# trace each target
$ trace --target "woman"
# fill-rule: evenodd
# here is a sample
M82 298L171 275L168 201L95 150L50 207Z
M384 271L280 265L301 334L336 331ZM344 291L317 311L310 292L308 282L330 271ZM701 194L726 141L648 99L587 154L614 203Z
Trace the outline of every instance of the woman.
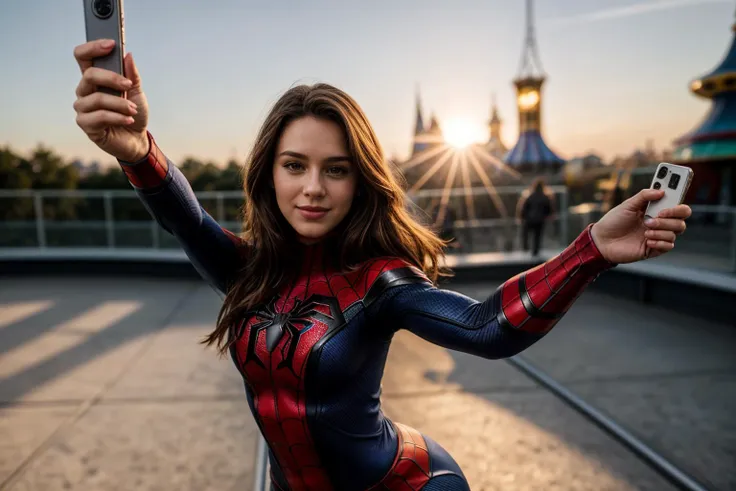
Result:
M547 190L543 177L537 177L528 188L522 194L517 206L517 217L522 223L522 236L523 250L529 251L529 235L532 234L532 256L538 256L542 240L545 222L554 213L553 195Z
M558 257L509 280L483 303L433 285L440 272L443 241L413 220L405 209L405 196L392 175L372 129L358 105L345 93L324 84L291 88L273 107L258 135L243 177L246 200L243 238L221 228L201 207L181 173L157 146L147 129L148 108L136 67L129 54L124 61L127 78L91 66L91 59L107 54L111 48L97 41L78 46L74 52L83 74L75 104L78 125L103 150L116 158L144 204L164 229L175 235L202 276L226 296L215 328L204 341L228 352L244 379L247 402L268 445L273 489L287 490L356 490L379 489L468 490L468 485L458 465L436 442L409 427L387 420L380 408L380 382L391 338L402 327L442 346L492 359L513 356L536 342L558 322L574 300L597 275L617 264L641 260L647 245L658 255L672 249L676 234L684 232L688 206L674 208L646 228L641 219L647 201L661 197L661 191L645 190L587 229ZM127 100L95 91L103 86L127 91Z

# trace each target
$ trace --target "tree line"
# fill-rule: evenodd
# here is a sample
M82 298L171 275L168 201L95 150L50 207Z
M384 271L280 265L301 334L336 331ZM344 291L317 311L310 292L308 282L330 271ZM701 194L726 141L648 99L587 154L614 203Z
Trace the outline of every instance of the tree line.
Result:
M39 144L26 158L7 147L0 147L0 189L131 189L119 166L115 165L104 168L99 172L85 173L81 174L73 162L66 160L51 149ZM211 162L205 162L189 156L182 163L177 165L187 178L195 191L238 190L242 189L241 169L243 165L233 160L228 161L225 167L220 167Z
M96 172L80 172L78 166L41 143L25 157L8 147L0 147L0 190L133 190L118 164L103 168ZM242 164L230 159L224 168L189 156L177 166L190 182L194 191L233 191L242 190ZM73 197L47 198L42 202L44 219L49 220L105 220L104 207L101 198L79 198ZM35 219L34 200L28 197L5 197L0 197L0 220L26 221ZM137 199L115 199L113 215L114 220L151 220L150 216ZM227 200L225 212L226 220L237 220L242 206L242 200ZM213 200L202 200L203 206L214 216L217 208Z

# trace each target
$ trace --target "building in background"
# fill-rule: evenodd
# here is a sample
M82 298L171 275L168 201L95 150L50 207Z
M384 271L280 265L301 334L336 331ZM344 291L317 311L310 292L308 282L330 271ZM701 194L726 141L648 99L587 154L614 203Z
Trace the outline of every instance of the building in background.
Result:
M508 150L501 137L503 122L499 115L495 94L492 96L491 117L488 123L489 129L489 139L486 143L485 146L488 153L501 160L504 158Z
M519 123L519 134L518 141L505 157L504 161L522 174L531 177L541 174L549 175L552 182L558 179L565 161L549 148L542 135L542 88L546 78L544 74L538 52L533 19L533 0L527 0L526 9L526 36L518 75L514 82L517 94L517 103Z
M697 96L710 100L711 106L703 121L693 130L677 139L672 162L691 167L695 173L686 201L692 204L709 204L736 205L736 37L732 37L731 45L719 65L709 73L693 81L689 89ZM732 31L736 34L736 22L732 27Z

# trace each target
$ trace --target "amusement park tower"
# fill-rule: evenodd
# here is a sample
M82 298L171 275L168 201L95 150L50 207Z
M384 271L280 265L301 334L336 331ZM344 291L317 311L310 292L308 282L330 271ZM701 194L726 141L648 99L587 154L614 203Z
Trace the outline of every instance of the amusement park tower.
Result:
M729 48L719 65L709 73L691 82L690 90L696 95L711 100L711 108L699 126L675 141L676 146L673 159L677 163L691 167L695 172L686 201L696 204L712 204L731 205L736 204L736 34L734 34ZM732 32L736 33L736 22L732 27Z
M524 175L558 174L564 161L547 146L542 136L541 121L542 87L546 78L541 67L533 22L533 0L526 0L526 36L518 75L514 82L517 92L517 102L519 118L519 138L516 144L505 156L505 162Z
M501 158L506 154L508 150L504 144L501 137L502 120L499 115L495 94L492 97L491 118L488 123L489 129L489 139L486 144L486 147L489 153L496 157Z
M420 140L420 136L425 132L424 123L422 114L421 101L419 93L419 89L417 86L416 93L416 102L415 100L416 108L414 142L413 141L412 155L418 154L427 149L428 145L427 143Z

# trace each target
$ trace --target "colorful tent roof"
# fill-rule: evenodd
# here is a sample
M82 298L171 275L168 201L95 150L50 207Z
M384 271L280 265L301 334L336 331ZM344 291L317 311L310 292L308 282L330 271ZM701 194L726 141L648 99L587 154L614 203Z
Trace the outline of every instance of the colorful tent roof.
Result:
M674 160L679 162L698 161L712 161L732 159L736 156L736 140L725 140L721 141L715 141L689 144L677 148L673 154Z
M555 154L545 143L539 131L531 130L521 134L517 143L506 155L504 160L508 165L515 166L519 166L525 164L533 164L538 166L542 166L552 164L559 164L565 161Z
M721 160L731 158L736 158L736 37L733 37L729 50L719 65L711 72L692 83L691 89L695 94L712 100L710 111L698 127L677 139L675 143L677 147L674 152L674 159L683 162L699 160Z
M732 37L731 43L728 50L719 65L710 72L693 81L691 85L691 90L698 95L709 98L723 91L730 91L736 89L736 37ZM731 29L736 33L736 23Z

